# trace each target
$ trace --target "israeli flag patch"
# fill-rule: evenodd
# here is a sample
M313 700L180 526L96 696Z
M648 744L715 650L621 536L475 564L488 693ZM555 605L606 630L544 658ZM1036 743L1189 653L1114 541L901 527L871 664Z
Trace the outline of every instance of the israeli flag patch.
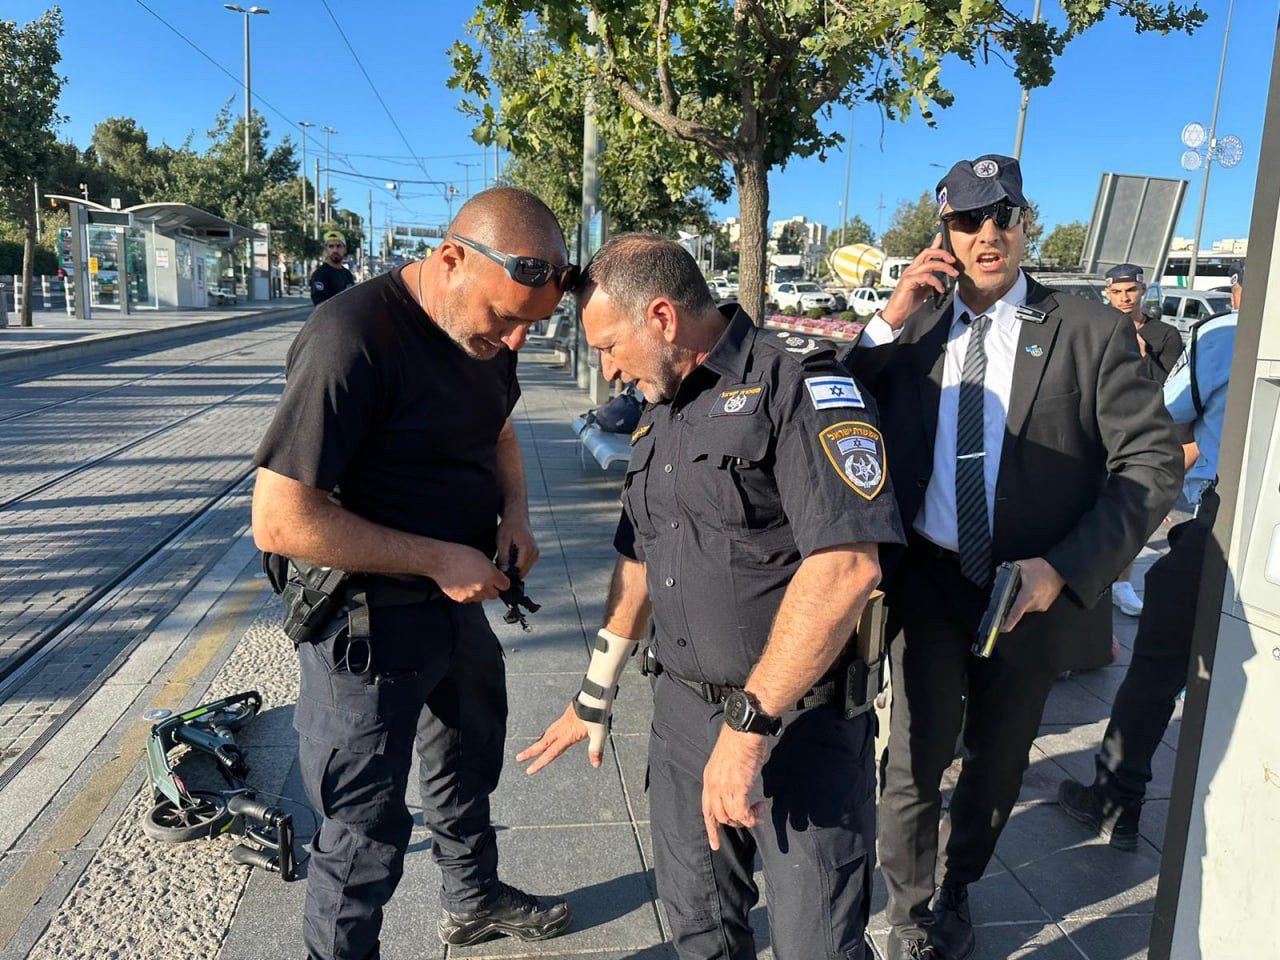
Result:
M849 377L832 377L810 377L804 381L814 407L818 410L837 407L864 408L865 403L854 380Z

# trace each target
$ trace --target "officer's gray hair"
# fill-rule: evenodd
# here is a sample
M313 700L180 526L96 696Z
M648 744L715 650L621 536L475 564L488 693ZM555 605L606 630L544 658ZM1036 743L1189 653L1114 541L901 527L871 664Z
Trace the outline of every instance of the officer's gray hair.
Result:
M656 298L666 298L683 311L698 313L716 309L706 281L690 253L679 244L655 234L641 233L625 233L612 238L598 250L584 273L583 287L598 286L639 326L643 323L647 306Z

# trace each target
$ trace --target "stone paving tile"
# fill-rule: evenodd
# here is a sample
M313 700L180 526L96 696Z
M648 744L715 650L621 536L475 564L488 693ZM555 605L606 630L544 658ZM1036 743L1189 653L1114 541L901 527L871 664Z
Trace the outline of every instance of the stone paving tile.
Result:
M1145 915L1120 916L1082 920L1066 920L1059 923L1074 946L1084 954L1086 960L1146 960L1152 917Z

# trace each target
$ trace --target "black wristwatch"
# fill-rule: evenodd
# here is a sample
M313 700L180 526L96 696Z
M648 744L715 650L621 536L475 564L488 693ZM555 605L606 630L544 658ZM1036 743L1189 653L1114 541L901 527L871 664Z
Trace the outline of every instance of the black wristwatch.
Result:
M734 690L724 699L725 718L726 726L738 732L752 733L772 736L778 734L782 725L781 719L763 713L757 700L752 694L744 690Z

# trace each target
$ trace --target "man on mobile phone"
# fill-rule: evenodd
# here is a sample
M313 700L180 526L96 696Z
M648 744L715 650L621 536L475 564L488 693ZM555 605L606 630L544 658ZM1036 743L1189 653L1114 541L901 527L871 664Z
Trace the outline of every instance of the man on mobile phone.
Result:
M1049 290L1023 274L1025 199L1018 160L988 155L956 163L937 186L940 224L945 232L906 269L886 307L867 326L846 362L879 400L885 432L898 440L889 451L889 467L909 541L899 560L885 556L893 698L889 745L882 763L880 858L889 893L890 958L965 960L976 950L966 887L981 878L1018 794L1048 692L1057 673L1079 657L1081 641L1110 641L1108 587L1162 519L1175 499L1182 472L1180 451L1156 384L1143 375L1132 321L1104 305ZM974 657L970 650L990 596L996 567L1004 561L1019 561L1023 580L991 658ZM966 757L950 806L951 827L941 888L935 891L941 776L951 763L962 720Z

